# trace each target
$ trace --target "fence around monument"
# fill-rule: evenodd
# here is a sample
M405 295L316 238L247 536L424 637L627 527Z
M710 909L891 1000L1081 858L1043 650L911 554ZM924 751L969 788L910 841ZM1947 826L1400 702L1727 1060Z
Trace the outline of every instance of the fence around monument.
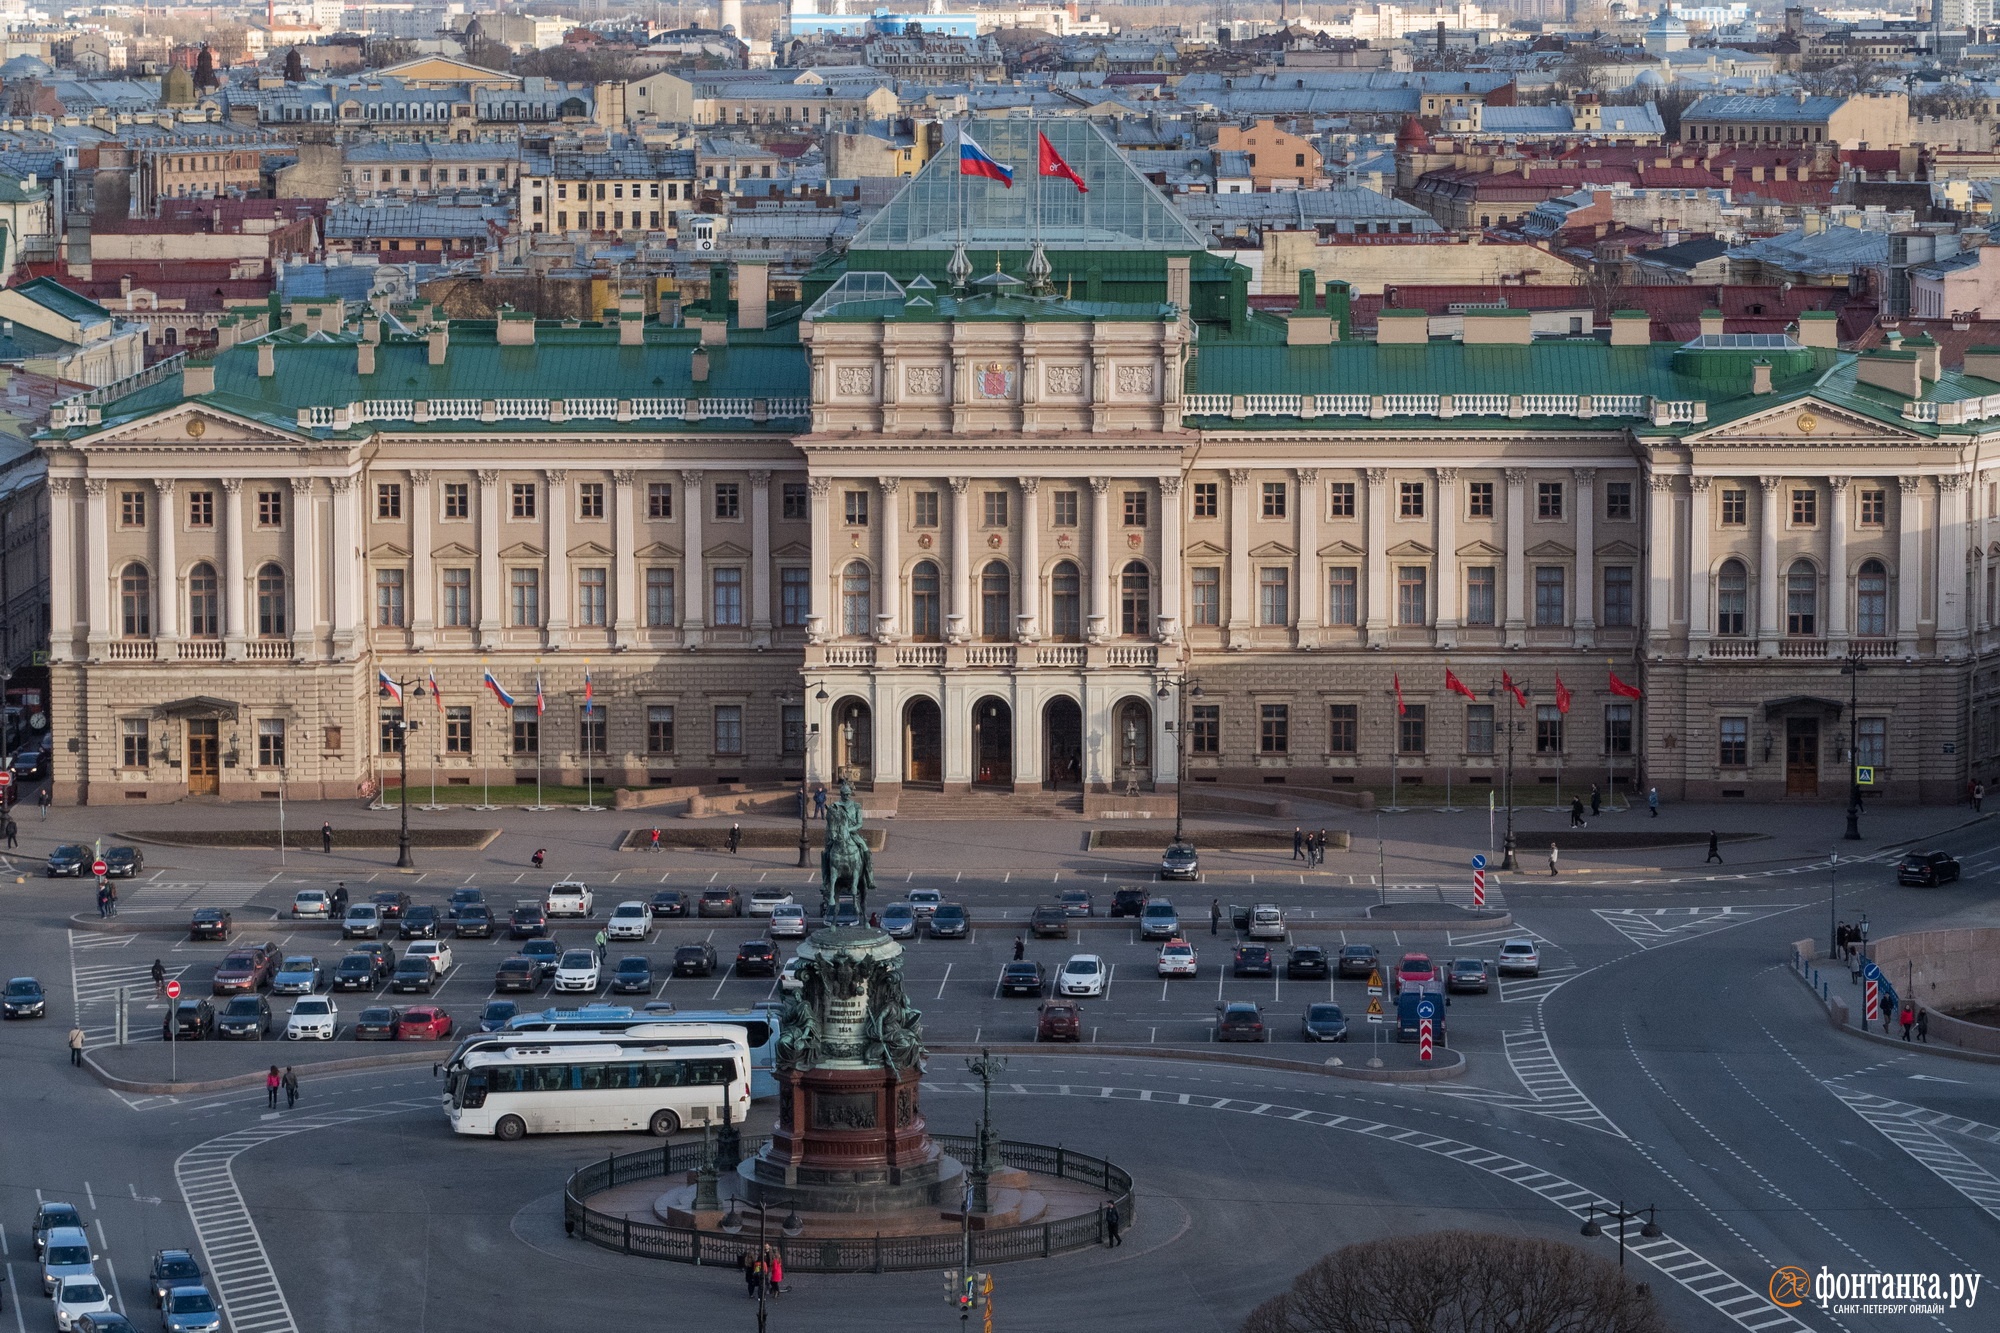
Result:
M676 1262L733 1267L760 1244L756 1226L747 1223L741 1233L683 1228L597 1212L586 1203L591 1196L634 1181L683 1175L701 1168L704 1144L696 1140L610 1156L574 1172L564 1191L565 1233L621 1253ZM761 1242L778 1248L787 1269L804 1272L891 1272L956 1268L964 1261L964 1238L957 1230L922 1236L785 1237L773 1226ZM1047 1257L1101 1244L1106 1240L1104 1209L1100 1206L1080 1215L1055 1221L971 1231L972 1261L975 1265ZM1132 1224L1135 1205L1132 1176L1113 1162L1063 1147L1004 1140L999 1145L1001 1165L1066 1180L1101 1191L1116 1207L1123 1227ZM941 1150L966 1162L977 1153L975 1137L932 1133L931 1137ZM758 1146L745 1141L746 1154Z

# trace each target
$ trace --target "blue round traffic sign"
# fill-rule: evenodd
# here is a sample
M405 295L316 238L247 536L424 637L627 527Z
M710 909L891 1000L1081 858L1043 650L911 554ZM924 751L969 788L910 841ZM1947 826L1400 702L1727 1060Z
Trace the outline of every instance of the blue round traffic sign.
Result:
M1428 999L1423 999L1417 1007L1417 1014L1420 1019L1428 1020L1434 1018L1436 1012L1434 1002Z
M1471 865L1474 870L1482 870L1486 868L1487 862L1484 854L1475 854L1472 858Z

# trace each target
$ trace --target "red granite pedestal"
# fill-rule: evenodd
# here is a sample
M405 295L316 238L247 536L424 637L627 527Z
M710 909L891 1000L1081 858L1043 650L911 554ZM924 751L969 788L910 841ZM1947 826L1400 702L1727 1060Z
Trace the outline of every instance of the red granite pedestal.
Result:
M819 1068L781 1073L779 1120L766 1147L737 1168L744 1196L757 1202L819 1212L875 1213L936 1206L946 1200L946 1181L959 1181L961 1168L931 1141L918 1105L919 1068L896 1071L880 1068Z

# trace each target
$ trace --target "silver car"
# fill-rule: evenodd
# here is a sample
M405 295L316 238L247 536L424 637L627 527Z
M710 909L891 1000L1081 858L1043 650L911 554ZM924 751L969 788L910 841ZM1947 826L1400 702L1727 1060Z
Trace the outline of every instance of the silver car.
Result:
M42 1258L42 1286L45 1295L52 1297L65 1278L94 1278L96 1257L91 1251L89 1237L81 1227L62 1227L50 1231L47 1235Z
M915 936L918 926L917 914L908 903L891 903L881 910L879 927L893 939L909 939Z
M378 908L372 903L351 905L342 920L342 938L375 938L379 935L382 924Z
M1503 976L1514 975L1539 976L1539 956L1536 944L1530 939L1520 938L1502 942L1496 960L1496 971Z

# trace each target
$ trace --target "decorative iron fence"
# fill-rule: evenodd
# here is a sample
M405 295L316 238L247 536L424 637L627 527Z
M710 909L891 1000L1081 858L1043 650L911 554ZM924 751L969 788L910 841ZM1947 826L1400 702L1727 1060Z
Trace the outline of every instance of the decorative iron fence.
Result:
M753 1225L738 1233L677 1227L597 1212L585 1201L595 1194L635 1181L680 1175L700 1169L703 1144L689 1140L610 1157L577 1170L565 1185L564 1208L565 1234L622 1253L676 1262L733 1267L761 1243ZM787 1269L805 1272L893 1272L954 1268L964 1262L964 1236L956 1231L920 1236L785 1237L773 1228L761 1242L778 1248ZM1076 1217L970 1232L974 1265L1047 1257L1105 1243L1105 1213L1101 1206ZM1131 1225L1135 1209L1132 1177L1110 1161L1057 1146L1003 1140L999 1146L1002 1165L1071 1181L1102 1192L1117 1209L1122 1227ZM976 1140L971 1136L932 1134L939 1148L965 1162L976 1154ZM745 1141L744 1152L753 1153L758 1145Z

